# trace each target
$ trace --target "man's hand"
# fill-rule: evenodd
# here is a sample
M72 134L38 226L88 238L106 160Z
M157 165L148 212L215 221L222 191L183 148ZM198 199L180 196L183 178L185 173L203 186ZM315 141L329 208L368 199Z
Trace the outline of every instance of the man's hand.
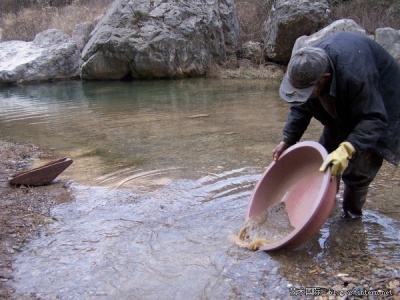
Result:
M287 143L283 141L281 141L277 147L273 150L273 160L276 161L278 160L280 156L286 149L290 147L291 146Z
M346 141L346 142L341 143L338 148L334 151L330 153L321 166L319 170L321 172L325 172L328 167L328 166L332 165L331 171L331 175L334 176L341 174L344 171L348 164L348 160L352 158L356 151L352 144Z

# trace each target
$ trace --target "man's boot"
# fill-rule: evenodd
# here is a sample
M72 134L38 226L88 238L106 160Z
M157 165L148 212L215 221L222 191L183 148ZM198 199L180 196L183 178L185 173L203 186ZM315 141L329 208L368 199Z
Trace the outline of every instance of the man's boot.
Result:
M345 186L344 188L343 199L343 209L346 217L348 217L350 212L351 215L357 216L361 216L362 214L362 208L366 200L368 191L368 187L361 188L357 188Z

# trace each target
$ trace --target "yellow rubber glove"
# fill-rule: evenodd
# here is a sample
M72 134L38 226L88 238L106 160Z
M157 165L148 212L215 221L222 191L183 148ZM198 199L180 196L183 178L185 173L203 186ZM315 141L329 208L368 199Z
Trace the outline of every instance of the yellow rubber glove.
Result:
M331 175L334 176L341 174L344 171L348 164L348 160L352 158L356 151L352 144L346 141L346 142L341 143L338 148L334 151L330 153L321 166L319 170L321 172L325 172L328 167L328 166L332 165L331 171Z

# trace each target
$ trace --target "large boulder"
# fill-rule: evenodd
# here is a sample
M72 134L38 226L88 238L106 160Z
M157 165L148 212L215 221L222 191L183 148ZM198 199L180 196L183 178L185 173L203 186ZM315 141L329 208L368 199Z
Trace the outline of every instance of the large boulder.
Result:
M35 39L31 42L16 41L0 42L0 83L12 83L38 81L48 81L58 79L67 79L79 77L79 70L80 52L76 45L76 43L60 30L50 29L36 35Z
M95 28L94 27L93 23L89 22L84 22L86 23L81 23L75 26L72 34L72 38L75 42L79 50L82 51L89 39L91 31Z
M238 53L238 57L241 59L246 59L253 62L254 63L259 63L263 62L264 58L263 51L263 46L261 42L258 42L250 41L245 43L239 48Z
M313 46L327 37L333 34L340 32L353 32L363 34L367 34L365 30L353 20L349 19L341 19L336 21L335 21L330 24L324 28L313 34L308 36L306 35L302 36L297 39L293 48L293 52L303 47L308 46Z
M205 75L209 66L223 62L236 51L238 28L234 0L129 0L117 0L111 6L92 32L90 39L83 50L82 56L83 62L81 69L81 79L119 79L130 77L139 79L164 78L180 78Z
M342 19L334 22L317 32L311 35L307 36L302 36L297 39L293 48L293 52L303 47L308 46L312 46L318 43L327 37L333 34L340 32L353 32L367 35L366 29L364 29L353 20L349 19ZM385 28L380 28L376 29L374 36L369 36L373 39L390 53L396 60L400 62L400 31L392 28L387 27Z
M276 0L271 10L266 26L265 55L267 59L279 63L287 64L290 59L293 46L297 38L304 35L309 35L319 30L331 22L331 11L326 0Z
M380 28L375 30L375 40L381 45L398 61L400 61L400 30L398 30L391 28Z

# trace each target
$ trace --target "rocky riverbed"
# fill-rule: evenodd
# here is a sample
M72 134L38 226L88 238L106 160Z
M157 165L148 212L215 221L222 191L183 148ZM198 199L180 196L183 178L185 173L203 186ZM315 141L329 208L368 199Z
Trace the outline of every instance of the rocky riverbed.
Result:
M290 269L276 271L292 283L288 287L287 298L294 299L300 299L311 293L319 299L400 299L400 268L398 264L389 264L383 259L377 259L365 252L362 242L364 233L361 222L356 220L349 220L346 232L336 238L332 237L333 245L324 247L328 249L324 253L328 256L336 257L311 257L308 270L304 270L304 252L313 253L313 242L299 252L287 251L277 254L270 254L278 260L293 260L293 256L300 256L298 263L294 262ZM71 200L68 182L58 182L47 186L31 188L25 187L13 187L8 184L7 177L14 172L31 167L35 160L50 160L54 158L54 153L50 150L42 149L32 145L22 145L12 142L0 141L0 148L0 222L1 226L0 239L0 299L44 299L39 294L25 295L21 298L11 285L14 278L13 262L17 254L23 251L27 242L40 236L45 233L46 225L55 221L50 213L50 207ZM389 166L384 166L380 176L376 181L376 185L385 184L392 180L398 180L398 170ZM396 210L397 204L391 202L385 203L385 195L380 195L377 204L371 203L368 208L383 211L376 205L383 205L387 213L395 212L394 220L398 217ZM331 227L338 223L334 216L329 222ZM265 287L264 291L268 296L268 281L260 285ZM397 243L392 250L396 253L398 249ZM384 253L390 256L390 249ZM308 274L305 279L304 273ZM336 272L340 268L340 273Z
M11 142L0 141L0 222L1 226L0 237L0 299L13 299L14 290L7 284L13 280L13 261L16 254L22 251L24 246L29 240L40 236L44 227L47 223L53 221L50 212L50 206L70 200L70 196L67 185L61 182L46 186L32 188L24 187L16 187L8 185L8 176L18 171L29 168L33 163L35 159L52 159L52 151L41 149L33 145L22 145Z

